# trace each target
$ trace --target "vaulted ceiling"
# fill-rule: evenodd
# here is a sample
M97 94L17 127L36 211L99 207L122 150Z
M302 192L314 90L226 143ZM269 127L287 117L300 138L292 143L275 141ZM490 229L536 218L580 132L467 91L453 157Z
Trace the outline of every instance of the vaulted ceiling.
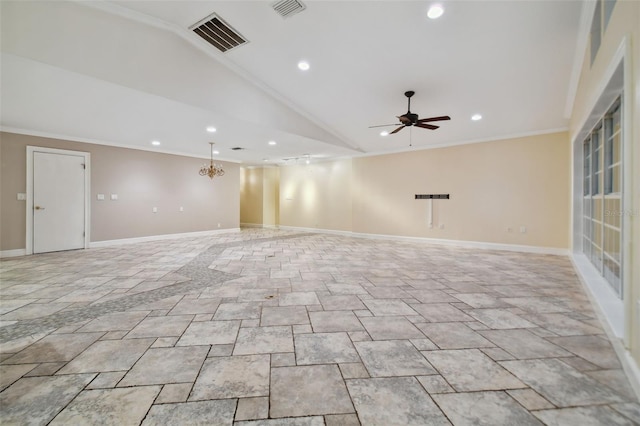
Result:
M575 67L583 60L577 53L583 1L441 1L446 13L437 20L426 18L431 1L338 1L302 0L306 9L283 19L268 1L45 1L0 1L1 26L1 125L3 130L207 157L210 142L215 140L218 158L250 164L283 164L283 159L307 156L320 159L457 144L566 129L575 83ZM202 40L189 28L214 12L249 41L224 53ZM410 109L422 117L449 115L452 121L439 122L437 131L412 127L385 137L374 125L395 123L407 111L406 90L415 90ZM311 68L302 72L296 65L304 59ZM473 114L482 114L482 120L471 121ZM206 132L207 126L215 126L216 133ZM162 143L158 146L149 145L153 139Z

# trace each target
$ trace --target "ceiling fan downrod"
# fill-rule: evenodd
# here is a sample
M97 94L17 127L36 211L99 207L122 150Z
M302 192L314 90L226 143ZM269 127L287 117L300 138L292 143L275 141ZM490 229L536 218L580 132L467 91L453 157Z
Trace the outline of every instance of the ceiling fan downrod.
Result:
M408 91L404 93L405 95L408 99L408 113L410 113L410 105L411 97L416 93L413 91Z

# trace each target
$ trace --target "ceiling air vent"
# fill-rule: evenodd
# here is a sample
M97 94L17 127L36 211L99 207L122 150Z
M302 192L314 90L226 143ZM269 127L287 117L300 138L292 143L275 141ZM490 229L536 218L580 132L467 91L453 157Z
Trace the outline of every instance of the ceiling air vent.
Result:
M222 52L232 49L247 42L247 40L234 29L225 22L215 13L190 27L196 34L215 47Z
M273 9L279 14L283 17L286 18L291 16L306 9L306 7L301 1L297 0L281 0L271 5Z
M234 147L230 149L236 151L242 150L246 149L242 147Z

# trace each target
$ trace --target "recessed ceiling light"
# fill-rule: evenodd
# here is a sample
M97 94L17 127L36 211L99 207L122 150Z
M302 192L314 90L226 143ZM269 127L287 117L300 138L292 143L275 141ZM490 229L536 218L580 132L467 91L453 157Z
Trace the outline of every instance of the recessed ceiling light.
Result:
M159 146L161 143L159 141L155 140L150 143L155 146Z
M298 64L298 68L301 70L305 71L310 69L310 65L308 62L304 61L300 61Z
M219 154L219 151L215 150L214 149L213 154Z
M384 136L388 136L389 134L389 132L387 131L383 131L379 133L381 134L380 135L384 137Z
M216 132L218 130L215 127L211 126L210 126L206 128L206 131L212 133Z
M478 121L482 119L482 115L478 114L475 114L470 118L474 121Z
M269 140L268 144L273 146L274 145L278 144L275 142L277 141L272 141L274 140L270 141Z
M442 5L438 3L431 5L427 13L427 16L431 19L436 19L442 16L444 12L444 9Z

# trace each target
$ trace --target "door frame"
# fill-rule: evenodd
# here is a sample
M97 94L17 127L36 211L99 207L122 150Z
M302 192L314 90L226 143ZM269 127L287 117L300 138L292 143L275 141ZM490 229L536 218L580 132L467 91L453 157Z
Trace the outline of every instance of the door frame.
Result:
M33 189L34 155L35 152L79 156L84 158L85 167L84 182L85 187L84 196L84 248L88 249L90 240L90 153L86 152L31 146L27 146L26 183L26 255L33 255L33 219L34 215L33 206L33 197L34 187Z

